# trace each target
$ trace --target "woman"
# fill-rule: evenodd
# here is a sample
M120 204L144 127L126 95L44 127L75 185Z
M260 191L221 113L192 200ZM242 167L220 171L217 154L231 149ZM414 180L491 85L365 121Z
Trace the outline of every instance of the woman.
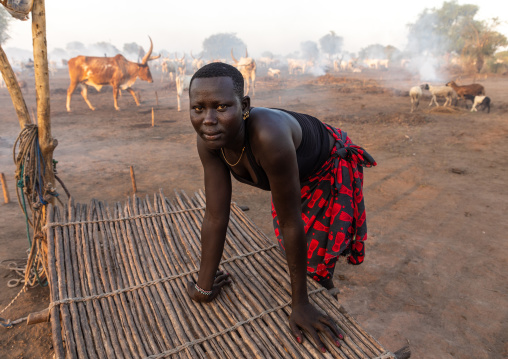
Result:
M288 261L292 292L292 311L289 321L291 330L298 342L302 342L301 328L307 330L322 351L326 349L319 337L318 331L326 335L339 346L342 335L331 318L321 313L308 300L306 280L308 275L328 289L333 288L333 269L339 255L351 254L348 258L350 263L357 264L363 262L363 242L366 238L366 225L361 186L363 180L362 165L375 165L373 159L360 148L353 145L345 133L324 124L312 117L283 110L250 107L250 97L243 96L244 84L242 75L235 67L222 63L212 63L203 67L194 74L190 86L190 119L197 133L197 148L204 170L206 209L201 232L202 253L198 281L188 285L189 295L197 302L209 302L218 295L222 287L230 282L229 274L217 271L223 251L230 210L231 194L231 174L240 181L267 190L271 190L275 232Z

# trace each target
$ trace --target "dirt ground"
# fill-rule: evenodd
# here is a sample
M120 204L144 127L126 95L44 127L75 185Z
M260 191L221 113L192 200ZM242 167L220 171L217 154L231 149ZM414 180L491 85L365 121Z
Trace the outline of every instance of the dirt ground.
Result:
M397 71L315 77L305 76L283 80L258 79L252 106L280 107L311 114L330 124L346 130L355 143L366 148L376 160L379 166L365 170L365 199L369 229L366 261L360 266L339 265L334 278L341 291L339 301L367 330L392 352L409 343L414 358L508 358L508 280L507 276L508 190L508 77L489 77L480 79L493 103L491 113L472 113L462 107L447 111L428 108L429 98L423 99L417 112L410 114L409 87L419 84L419 80ZM168 198L177 189L191 194L203 187L202 170L195 147L195 136L187 111L177 112L175 86L160 82L160 74L154 72L154 84L137 81L133 88L141 94L142 104L138 108L127 91L119 100L120 111L114 111L110 86L98 93L90 89L89 98L97 111L90 111L78 92L73 95L71 114L65 111L65 96L69 75L63 69L51 78L52 133L59 143L54 154L60 175L76 201L86 203L95 198L111 202L124 201L132 192L128 166L134 166L139 196L150 195L162 188ZM13 299L22 287L8 288L6 282L16 276L5 267L13 260L22 266L26 260L27 241L24 219L16 201L12 147L19 132L19 126L7 89L0 89L0 171L7 175L11 204L0 204L0 311ZM24 323L12 329L0 329L0 358L52 358L51 327L46 323L28 327ZM233 200L251 208L247 214L273 240L269 193L235 182ZM35 287L22 295L1 317L15 319L48 307L49 299L47 288ZM32 76L24 75L29 84L25 97L30 111L36 106ZM155 113L155 127L150 126L152 106ZM473 79L463 77L458 82L467 83ZM189 99L185 97L182 108L187 109ZM155 90L160 103L156 107Z

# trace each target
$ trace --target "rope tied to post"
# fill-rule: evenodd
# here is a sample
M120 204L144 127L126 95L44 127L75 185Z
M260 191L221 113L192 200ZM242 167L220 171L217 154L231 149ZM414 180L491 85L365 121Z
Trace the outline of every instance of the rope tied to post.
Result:
M43 286L47 285L47 279L45 264L45 255L40 251L44 251L42 244L45 238L42 226L45 221L45 206L54 198L58 198L58 194L52 183L44 183L44 176L46 169L46 164L39 144L38 133L38 127L34 124L29 124L24 126L17 138L13 147L13 159L16 166L15 177L17 183L16 190L19 205L25 217L27 236L29 247L29 254L25 271L25 285L32 286L39 284ZM30 226L34 235L30 235ZM53 163L54 169L57 163Z

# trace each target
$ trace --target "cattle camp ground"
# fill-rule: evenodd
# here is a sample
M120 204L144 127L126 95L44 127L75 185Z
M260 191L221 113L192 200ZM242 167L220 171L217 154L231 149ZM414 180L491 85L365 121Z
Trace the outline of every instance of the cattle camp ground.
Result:
M172 80L160 65L149 65L153 82L137 81L132 87L141 105L126 91L120 91L116 111L110 85L98 92L91 86L87 95L95 110L91 110L77 89L72 99L72 112L66 111L67 92L70 82L67 67L57 65L49 75L51 134L58 142L54 150L57 174L74 201L69 206L63 185L55 186L62 204L58 212L47 211L47 217L66 228L65 222L91 221L89 229L74 233L82 251L72 251L71 231L56 230L57 225L44 228L56 246L47 248L53 278L65 278L58 287L55 281L19 292L23 285L19 271L27 262L26 220L17 202L12 150L21 129L8 90L0 87L0 166L10 203L0 205L0 310L16 299L0 317L14 320L42 310L41 323L27 326L24 321L8 329L0 328L0 356L4 358L51 358L56 355L83 357L118 357L147 357L160 351L176 357L214 357L216 352L239 357L319 357L308 340L299 352L296 345L284 337L287 286L282 277L267 277L263 268L269 263L283 275L283 259L275 251L269 193L233 182L234 220L225 264L232 273L234 285L223 292L215 313L207 306L195 317L177 303L187 303L180 278L191 276L198 253L197 234L203 203L203 173L195 145L195 134L188 117L188 97L184 90L178 100L177 65ZM257 66L252 106L280 107L312 115L347 132L353 141L365 147L375 158L379 166L365 170L364 186L369 228L366 262L357 268L340 263L334 277L340 291L338 301L312 287L322 308L334 307L350 338L336 357L376 357L409 345L412 358L498 358L507 356L506 312L508 288L504 269L508 258L506 236L508 137L508 77L504 75L461 76L460 84L480 82L491 100L491 111L472 112L460 101L448 106L429 106L431 94L424 91L418 108L411 113L410 88L422 82L407 70L365 65L360 72L346 66L328 66L326 73L313 74L296 64L280 66L280 76L269 76L269 66ZM87 303L57 304L50 309L60 319L46 322L48 305L57 298L86 297L86 293L77 293L78 283L95 283L97 291L107 292L113 288L111 273L118 273L127 288L130 278L122 276L129 263L126 243L143 243L136 251L164 251L163 246L150 246L159 238L179 238L180 243L167 252L167 266L160 262L169 283L164 292L160 287L138 288L115 297L96 298ZM21 89L30 119L38 116L34 74L29 71L18 76L27 85ZM157 279L149 262L128 267L138 273L137 284ZM195 322L195 331L161 322L165 310L177 323ZM245 288L265 288L275 303L265 303ZM203 318L214 315L225 321L206 332ZM125 270L107 268L106 247L118 249L110 259ZM138 334L122 341L120 328L137 328ZM116 305L130 309L123 317L108 316ZM149 219L143 216L165 211L168 216ZM192 71L192 56L186 60L186 76ZM235 318L246 318L242 326L233 328ZM59 346L55 344L55 333L64 333ZM129 232L124 215L133 217ZM139 313L152 313L143 324ZM233 296L241 292L246 303ZM102 338L107 345L93 347ZM80 326L75 318L88 318ZM151 254L141 258L165 258ZM193 338L207 339L195 344ZM81 263L79 269L68 263ZM118 227L110 223L117 218ZM87 241L99 237L101 242Z

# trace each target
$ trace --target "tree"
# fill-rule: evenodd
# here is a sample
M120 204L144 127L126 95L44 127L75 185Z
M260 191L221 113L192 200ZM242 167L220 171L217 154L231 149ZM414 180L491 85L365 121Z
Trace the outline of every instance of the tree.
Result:
M82 43L78 41L74 41L66 44L66 50L72 52L82 52L86 50L85 45Z
M11 21L11 16L7 12L1 5L0 7L0 45L4 44L5 42L6 41L10 38L7 32L8 31L9 23L10 19Z
M384 50L387 59L388 59L391 61L393 61L402 57L402 52L398 49L395 47L391 45L387 45Z
M292 52L287 54L286 56L285 54L285 58L288 59L292 58L293 59L299 58L300 54L298 50L297 52L296 50Z
M271 52L269 51L265 51L263 52L262 52L261 56L264 57L272 59L276 56Z
M343 45L343 38L339 36L336 35L334 31L330 31L330 33L322 37L319 41L321 49L321 51L327 54L329 58L334 55L340 53Z
M67 56L67 53L64 49L60 48L54 48L50 53L51 56L63 57Z
M205 58L214 59L231 59L231 50L233 49L234 55L235 53L235 58L239 59L239 57L244 56L247 47L243 41L237 37L235 33L218 33L210 36L203 41L203 54Z
M359 57L362 59L385 59L387 58L386 49L383 45L377 44L373 44L364 48L359 51Z
M476 14L479 8L475 5L468 4L460 5L454 0L449 2L444 2L441 8L425 9L419 16L417 20L414 24L409 24L408 45L408 50L413 53L418 54L428 53L437 56L458 50L460 51L461 41L460 33L465 19L472 19Z
M448 2L444 2L441 8L425 9L414 24L409 24L408 45L407 50L413 54L424 54L438 56L442 56L453 52L461 54L462 59L474 63L478 71L482 68L486 58L491 56L501 47L506 46L507 40L505 36L494 30L500 23L497 18L481 21L474 19L479 9L477 5L468 4L460 5L454 0Z
M499 19L495 18L494 19L482 21L470 21L467 26L464 27L463 32L464 46L461 53L463 57L470 58L472 63L474 64L478 73L481 71L485 62L486 58L492 57L499 47L503 47L508 45L508 41L505 36L493 30L496 27L500 24Z
M305 41L300 44L301 51L302 53L302 57L307 60L316 60L319 56L319 50L316 42L310 41Z
M133 42L131 43L125 43L123 46L123 52L126 53L138 55L138 54L140 47L137 43Z
M111 57L120 53L120 49L119 51L115 46L108 42L98 42L93 45L92 44L92 48L98 51L100 55L105 54L103 55Z
M53 50L48 53L48 58L54 61L58 61L60 64L62 59L66 60L70 59L69 58L68 52L61 48L54 48Z

